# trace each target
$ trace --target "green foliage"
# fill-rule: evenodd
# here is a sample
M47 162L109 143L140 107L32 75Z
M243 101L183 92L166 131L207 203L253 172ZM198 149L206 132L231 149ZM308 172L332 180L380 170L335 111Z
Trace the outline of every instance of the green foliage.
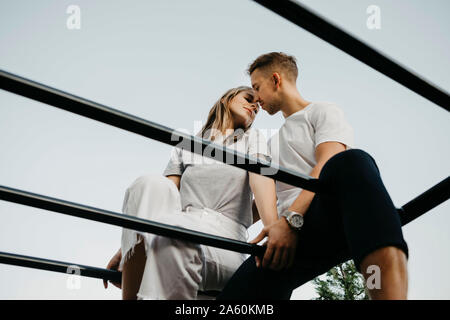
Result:
M366 290L364 277L357 271L353 261L350 260L333 268L327 272L323 280L318 277L313 280L315 286L316 292L319 296L319 297L312 300L368 300L369 298Z

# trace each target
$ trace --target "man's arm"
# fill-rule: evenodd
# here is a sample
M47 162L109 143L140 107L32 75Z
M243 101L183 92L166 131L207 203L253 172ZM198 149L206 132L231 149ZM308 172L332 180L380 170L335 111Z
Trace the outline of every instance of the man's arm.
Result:
M290 227L285 217L282 217L270 225L264 227L258 236L249 243L257 243L268 236L267 246L262 263L262 267L268 267L274 270L279 270L291 267L294 260L298 237L298 233ZM322 168L331 157L340 152L345 151L346 147L344 144L337 142L324 142L317 146L315 154L317 164L309 174L318 179ZM315 194L307 190L302 190L299 195L289 208L291 210L304 215L309 207ZM256 261L258 268L261 264L260 260L257 256Z
M315 156L317 164L310 173L310 177L318 178L322 169L325 164L331 157L340 152L345 151L346 147L344 144L337 142L325 142L318 145L315 151ZM288 209L290 211L299 212L297 213L305 214L308 209L311 202L315 194L313 192L306 190L302 190L299 195L294 201ZM254 199L253 201L252 206L253 219L253 223L256 223L260 218L256 204Z
M323 167L328 160L335 155L340 152L345 151L346 147L344 144L337 142L325 142L318 145L315 151L316 164L310 173L310 177L318 178ZM309 207L315 194L316 193L303 189L298 196L290 206L287 210L297 212L303 215L305 214Z

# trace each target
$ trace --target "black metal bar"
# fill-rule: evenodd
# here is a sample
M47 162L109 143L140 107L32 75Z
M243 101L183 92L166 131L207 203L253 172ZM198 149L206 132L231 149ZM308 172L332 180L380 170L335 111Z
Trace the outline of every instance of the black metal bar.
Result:
M181 147L189 151L256 173L269 176L275 180L315 192L319 192L319 184L317 179L301 174L289 169L273 165L237 151L229 149L199 137L186 134L164 126L91 101L47 86L19 76L0 70L0 88L10 92L24 96L82 116L102 122L170 145Z
M256 245L194 231L116 213L44 196L11 188L0 186L0 199L12 202L61 213L141 231L148 232L226 249L251 254L262 255L265 248L261 246ZM121 282L121 272L64 262L33 257L0 252L0 263L8 264L65 273L72 273L68 270L80 270L78 275L108 280L115 282ZM401 217L402 226L412 221L438 205L450 199L450 176L403 206L398 211ZM216 292L205 294L218 294Z
M401 220L403 225L407 224L440 204L450 199L450 177L446 178L434 186L412 200L407 203L402 207Z
M2 89L45 103L64 110L127 130L167 144L181 146L198 154L256 173L269 172L273 179L315 192L319 191L318 180L311 177L252 158L236 151L230 150L194 136L190 136L150 121L142 119L77 96L35 82L4 71L0 70L0 84ZM450 112L450 96L445 91L411 71L339 28L304 6L289 0L272 1L268 0L253 0L273 11L378 71ZM7 187L0 186L0 199L56 212L145 232L152 233L239 252L260 255L264 252L264 247L213 235L129 216ZM75 269L79 271L79 275L119 282L121 281L121 272L64 262L8 253L0 251L0 263L66 273L71 273ZM398 209L403 226L450 198L450 177L436 185ZM205 149L212 150L205 154Z
M108 280L114 282L121 282L122 276L121 272L61 261L51 260L21 255L4 252L0 252L0 263L45 270L60 272L70 274L75 270L79 270L79 275L82 276ZM443 180L431 188L409 202L397 210L401 217L402 227L442 203L450 199L450 176ZM5 198L4 187L0 187L0 199L9 200ZM10 199L14 202L29 205L18 199ZM98 219L93 219L89 217L87 219L109 223ZM97 215L97 212L91 211L90 215ZM58 200L57 202L69 203L66 201ZM217 294L217 292L205 293L208 294ZM35 206L42 209L42 206L37 205ZM46 199L51 199L51 198L40 196ZM76 216L86 218L77 214ZM9 187L5 192L9 192Z
M401 65L397 62L341 29L316 13L297 2L289 0L253 0L256 2L281 16L302 28L308 31L346 53L406 87L425 98L433 102L448 111L450 111L450 97L447 92L421 77L412 71Z
M0 252L0 263L5 264L37 269L70 274L75 274L81 276L107 280L112 282L121 283L122 272L113 270L105 269L89 266L66 262L35 257L4 252ZM212 290L210 291L198 291L199 294L204 294L210 296L217 296L221 291Z
M0 185L0 200L12 202L42 209L61 213L82 218L114 225L130 229L169 237L201 244L253 255L262 255L265 249L265 247L245 242L209 234L171 225L160 223L131 216L88 206L45 196L21 190L11 188Z
M72 263L46 259L3 252L0 252L0 263L58 272L70 274L75 273L75 270L79 271L78 275L82 276L108 280L114 282L121 282L121 272ZM450 176L406 204L402 208L398 209L401 219L402 225L405 225L422 215L433 208L446 201L450 198ZM43 204L47 199L56 200L56 205L75 204L59 200L37 195L37 198L43 198L44 202L40 204L36 203L33 205L27 201L23 201L29 196L35 194L25 193L25 198L21 195L17 198L9 198L10 192L15 189L0 187L0 199L1 199L45 209ZM79 214L73 214L76 216L106 223L110 222L91 217L86 217ZM91 209L100 210L84 206L80 207L87 208L92 216L99 214ZM217 292L205 293L215 295ZM160 227L165 227L161 223ZM144 220L146 222L152 222Z
M71 274L76 274L82 276L108 280L114 282L121 282L121 272L73 263L39 258L30 256L14 254L5 252L0 252L0 263L31 268Z
M82 276L108 280L114 282L121 282L121 272L72 263L34 257L3 252L0 252L0 263L70 274L76 273L75 269L81 277ZM402 227L450 198L450 177L448 177L425 192L398 209L401 219ZM27 192L23 195L24 191L19 192L19 197L10 197L11 191L16 189L6 188L0 186L0 199L46 209L45 201L49 199L54 200L56 206L63 206L63 210L71 210L72 206L65 208L65 204L70 204L87 208L91 215L98 215L98 210L103 211L103 210L88 207L74 204L69 202L36 195L38 199L42 197L44 202L31 204L30 202L35 202L27 197L33 194ZM76 216L102 222L109 223L109 221L98 218L88 217L78 214L72 214ZM217 292L206 292L204 294L217 295ZM144 220L143 221L153 224L152 222ZM166 228L161 223L160 227ZM63 213L65 212L57 211Z

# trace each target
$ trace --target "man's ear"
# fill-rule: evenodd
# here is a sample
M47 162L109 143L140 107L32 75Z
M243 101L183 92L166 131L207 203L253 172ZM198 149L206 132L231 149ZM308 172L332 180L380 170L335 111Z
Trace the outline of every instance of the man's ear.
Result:
M274 72L272 76L272 79L276 88L278 89L281 84L281 77L279 73L278 72Z

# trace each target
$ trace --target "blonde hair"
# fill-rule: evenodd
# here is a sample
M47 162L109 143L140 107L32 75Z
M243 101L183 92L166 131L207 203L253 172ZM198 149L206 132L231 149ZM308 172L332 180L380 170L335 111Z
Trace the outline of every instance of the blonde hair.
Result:
M229 107L229 105L233 98L237 96L240 93L246 91L253 92L253 88L246 86L241 86L234 88L230 89L224 93L220 99L218 99L209 112L208 117L206 123L198 134L203 138L209 138L213 141L216 137L213 131L220 131L222 134L227 128L227 124L231 122L233 117ZM251 127L252 123L245 128L243 128L243 132L247 131ZM234 136L234 140L237 141L237 136Z

